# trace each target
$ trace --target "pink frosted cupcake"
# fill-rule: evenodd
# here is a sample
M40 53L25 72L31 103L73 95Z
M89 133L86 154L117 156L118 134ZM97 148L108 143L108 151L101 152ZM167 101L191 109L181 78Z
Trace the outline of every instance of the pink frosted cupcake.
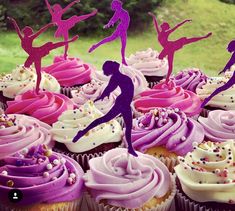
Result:
M201 101L199 97L194 93L190 91L186 90L179 86L176 86L175 82L171 81L167 84L163 82L156 85L150 90L140 93L140 97L133 101L133 108L136 116L140 116L142 113L146 113L156 108L164 108L166 107L177 108L184 112L187 116L197 118L201 111Z
M84 62L78 58L68 58L66 61L63 56L58 56L54 58L54 60L53 64L42 69L46 72L50 74L56 78L60 84L62 88L61 87L61 92L69 97L71 97L71 93L70 92L72 87L78 87L82 85L90 82L91 78L91 74L94 69L92 66Z
M143 154L138 152L138 158L128 154L127 149L120 148L116 148L105 153L102 157L94 158L89 161L90 166L90 170L85 174L84 178L88 193L86 197L89 210L109 211L120 210L141 211L139 210L150 211L166 211L170 209L176 191L174 178L170 173L164 164L152 156Z
M6 110L6 114L24 114L35 117L36 118L50 125L57 121L59 116L65 111L69 109L74 109L74 104L69 98L64 95L45 91L41 91L37 95L35 91L28 91L23 94L16 97L14 101L10 101L6 104L8 104L8 108Z

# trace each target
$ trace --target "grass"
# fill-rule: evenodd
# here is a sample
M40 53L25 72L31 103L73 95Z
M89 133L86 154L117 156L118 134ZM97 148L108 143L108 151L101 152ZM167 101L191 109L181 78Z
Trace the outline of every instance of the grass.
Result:
M172 26L185 19L193 19L192 24L187 24L174 33L171 39L177 39L183 36L191 37L192 36L200 36L212 31L213 33L213 37L195 44L189 45L176 54L175 59L175 66L174 71L177 71L183 68L190 67L198 67L202 69L209 75L216 75L218 71L222 69L224 65L230 56L227 52L226 49L228 42L235 38L235 26L235 6L222 3L217 0L167 0L165 4L157 10L159 22L160 21L166 20ZM113 59L120 60L120 44L119 40L109 44L102 46L93 53L88 55L87 51L91 45L99 41L103 37L87 37L81 36L77 42L71 45L69 52L70 56L78 57L100 69L103 62L108 59ZM22 64L25 60L27 55L21 50L19 40L14 32L0 32L0 72L9 72L18 64ZM157 49L160 51L161 49L157 42L155 32L151 23L150 27L143 32L135 36L131 34L128 39L127 50L127 56L138 50L143 50L149 47ZM60 49L54 51L43 60L43 65L51 64L54 56L62 53L64 49ZM56 41L53 37L53 32L42 35L35 45L37 45L50 40Z

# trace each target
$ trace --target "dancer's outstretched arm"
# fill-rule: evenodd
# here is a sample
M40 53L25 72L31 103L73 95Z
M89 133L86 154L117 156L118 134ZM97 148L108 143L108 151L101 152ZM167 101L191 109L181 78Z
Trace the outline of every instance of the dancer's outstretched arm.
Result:
M50 23L48 24L39 30L39 31L32 35L30 37L34 39L38 37L38 36L44 32L50 27L54 25L54 23Z
M9 19L13 24L16 31L18 35L21 40L23 39L23 37L21 33L20 29L15 19L14 19L10 17L8 17L8 21Z
M75 4L80 2L80 0L76 0L72 2L63 9L62 12L64 13L69 9Z
M174 31L183 25L188 22L189 22L193 21L189 19L188 20L184 20L184 21L178 24L167 32L171 33L174 32Z
M160 33L160 31L158 23L156 17L153 13L149 12L148 14L151 16L152 16L154 24L155 27L158 34Z
M108 23L108 24L105 25L104 28L109 28L109 27L114 25L119 19L119 13L117 12L115 12L113 16Z
M232 56L224 68L219 74L224 73L232 67L233 64L234 66L235 62L235 51Z
M104 98L109 96L111 92L113 92L118 86L115 79L113 77L112 75L112 77L109 82L109 83L99 98L97 98L94 102L98 101L99 100L103 100Z
M53 11L50 4L49 4L48 0L45 0L45 2L49 11L52 16L53 12Z

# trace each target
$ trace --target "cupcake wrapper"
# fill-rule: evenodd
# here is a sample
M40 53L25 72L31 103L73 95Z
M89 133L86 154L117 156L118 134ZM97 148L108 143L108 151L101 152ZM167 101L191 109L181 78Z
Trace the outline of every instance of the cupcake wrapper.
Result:
M176 158L169 158L165 157L167 158L163 157L156 157L163 163L164 163L170 172L173 173L175 172L174 169L175 166L178 165L178 159Z
M151 89L157 84L161 81L156 81L154 82L148 82L148 87Z
M68 97L71 98L72 98L71 91L77 89L83 85L78 85L80 86L68 87L61 87L61 91L60 89L61 94L63 94Z
M88 211L142 211L142 209L140 208L133 209L129 209L118 207L114 207L111 205L106 205L102 203L98 203L93 199L89 193L85 193L85 199L88 207ZM145 209L145 211L168 211L172 208L176 192L175 175L173 175L171 176L172 180L172 190L170 195L166 200L156 207L149 209Z
M215 210L211 208L206 208L208 207L199 204L195 202L190 200L183 195L179 190L177 190L176 199L176 210L185 211L215 211ZM227 210L221 209L221 211L223 210L224 211L229 211ZM217 210L216 208L216 211L219 211L219 209ZM230 211L232 211L231 209Z
M125 126L125 124L122 116L117 117L116 119L123 129Z
M63 154L73 159L78 162L84 171L87 171L89 168L89 160L93 158L102 156L104 153L105 152L101 152L92 154L75 154L70 152L66 152L58 149L56 148L54 148L53 151Z
M0 102L0 108L4 110L5 111L7 107L7 104Z
M20 208L16 203L16 206L11 207L5 206L2 204L0 204L0 210L3 211L36 211L34 210L41 211L81 211L85 210L83 209L84 205L82 208L83 199L79 199L71 202L59 203L58 204L56 203L50 205L46 205L46 207L42 206L45 204L41 204L41 210L40 208L40 204L35 206L33 205L29 207L22 207Z
M203 108L200 114L200 116L205 117L205 118L209 116L208 115L210 111L210 110Z

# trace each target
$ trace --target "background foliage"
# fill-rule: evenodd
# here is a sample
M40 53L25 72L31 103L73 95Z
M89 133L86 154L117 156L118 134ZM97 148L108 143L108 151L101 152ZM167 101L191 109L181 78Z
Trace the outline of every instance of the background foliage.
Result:
M5 0L1 0L0 7L0 28L5 28L4 24L5 24L7 15L13 17L18 21L20 26L22 27L27 25L32 26L36 29L40 28L43 25L50 22L51 18L49 13L46 7L44 0ZM94 33L94 31L99 34L103 33L102 26L107 23L113 13L110 8L111 0L81 0L81 2L75 5L64 15L64 20L74 15L79 15L89 13L96 8L100 11L99 12L96 17L81 23L77 25L73 28L73 32L79 31L79 33L89 34L90 32ZM165 0L133 0L129 1L125 0L124 3L124 7L129 11L131 18L131 29L141 29L148 24L150 20L146 14L146 13L150 11L154 11L159 4ZM49 0L51 5L58 3L63 7L64 7L73 0ZM9 28L12 26L8 25L6 26Z
M235 0L219 0L226 3L235 4Z

